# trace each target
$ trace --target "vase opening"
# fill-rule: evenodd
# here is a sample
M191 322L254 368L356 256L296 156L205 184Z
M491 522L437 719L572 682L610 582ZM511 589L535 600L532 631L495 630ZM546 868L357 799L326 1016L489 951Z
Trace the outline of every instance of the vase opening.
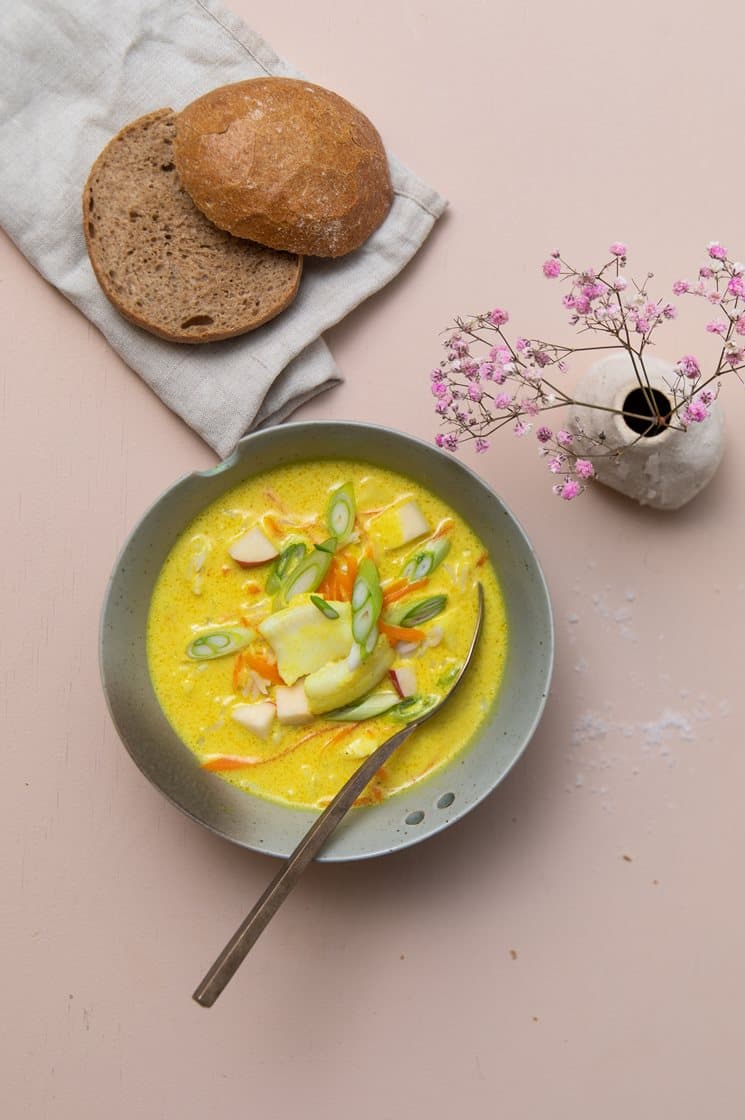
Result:
M646 388L636 387L628 393L623 403L623 421L636 433L647 438L653 438L660 435L668 429L672 409L671 402L663 392L655 388Z

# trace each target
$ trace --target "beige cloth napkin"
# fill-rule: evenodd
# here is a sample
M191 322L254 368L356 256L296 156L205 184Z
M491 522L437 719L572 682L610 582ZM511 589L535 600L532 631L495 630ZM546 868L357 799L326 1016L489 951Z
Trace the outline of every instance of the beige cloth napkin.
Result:
M165 105L177 109L215 86L259 75L300 76L255 33L214 0L11 0L4 4L0 42L0 223L31 263L101 330L115 350L220 456L226 456L247 430L284 419L300 404L342 379L320 335L397 274L420 247L446 203L394 158L390 159L395 198L386 221L361 249L335 261L307 260L298 297L285 313L257 331L232 340L200 346L184 346L160 340L127 323L108 302L96 283L88 260L81 225L81 193L90 167L100 150L125 123Z

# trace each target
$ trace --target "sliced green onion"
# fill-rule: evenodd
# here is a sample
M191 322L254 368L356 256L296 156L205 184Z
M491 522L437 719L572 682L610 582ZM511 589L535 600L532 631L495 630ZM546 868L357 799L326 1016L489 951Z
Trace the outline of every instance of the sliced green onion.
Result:
M448 537L441 537L428 542L410 556L405 563L402 575L411 582L428 577L442 561L450 550L451 542Z
M273 564L266 582L266 592L271 595L279 591L282 581L290 572L295 563L299 561L308 552L304 542L295 542L290 544L280 552Z
M361 650L363 658L374 649L375 639L370 636L376 634L376 626L382 608L383 598L377 567L369 557L364 557L360 562L352 593L352 633Z
M456 663L448 669L438 678L437 682L438 686L445 688L453 682L459 674L461 670L461 663Z
M415 627L434 618L444 610L447 604L447 595L439 594L420 600L415 603L404 608L391 620L397 625L404 627Z
M335 553L338 545L338 541L336 537L332 536L325 541L317 545L316 548L331 555Z
M310 600L327 619L337 619L340 617L339 613L331 604L318 595L310 594Z
M218 628L201 632L187 645L186 656L194 660L206 660L218 658L235 652L245 647L256 639L256 631L250 628L236 626Z
M329 501L326 513L326 522L329 530L342 544L346 542L353 532L356 513L356 505L353 486L351 482L347 482L332 492Z
M394 707L390 709L389 714L402 720L407 723L419 718L438 703L438 696L431 694L426 694L409 697L401 701Z
M365 603L361 609L353 613L352 624L352 631L354 639L360 644L364 643L375 625L375 621L372 601L369 596Z
M370 597L370 588L365 580L356 579L353 588L351 603L354 611L360 610Z
M313 591L322 583L327 573L333 558L333 553L319 548L316 548L297 564L283 585L283 598L286 603L296 595Z
M361 721L376 717L400 705L400 699L397 693L388 690L369 693L366 697L345 707L326 713L325 718L330 720L341 721Z

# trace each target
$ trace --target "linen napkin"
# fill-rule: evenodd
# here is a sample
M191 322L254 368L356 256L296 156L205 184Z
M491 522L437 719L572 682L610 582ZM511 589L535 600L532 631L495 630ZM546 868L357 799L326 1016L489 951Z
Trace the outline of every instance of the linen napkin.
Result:
M123 125L152 110L168 107L179 110L196 97L219 85L265 74L301 77L258 35L214 0L133 0L113 5L110 0L15 0L4 5L0 49L0 223L29 261L100 329L122 359L222 457L228 454L242 435L257 427L282 420L302 403L342 379L321 334L396 275L417 251L447 203L389 154L394 192L393 206L385 222L359 250L331 262L307 258L297 298L277 319L249 334L222 342L195 346L172 343L154 337L125 321L102 294L89 264L81 224L81 193L90 168L100 150Z

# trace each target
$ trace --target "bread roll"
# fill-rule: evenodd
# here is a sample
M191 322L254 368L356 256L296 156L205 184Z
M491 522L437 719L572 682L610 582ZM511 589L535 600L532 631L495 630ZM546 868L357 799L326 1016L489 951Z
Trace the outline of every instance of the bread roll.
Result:
M302 259L232 236L209 223L180 185L173 159L175 116L173 109L160 109L129 124L117 134L98 157L91 170L83 193L83 225L91 264L106 296L129 321L169 341L196 343L216 341L251 331L280 313L296 296L302 270Z
M276 249L307 255L338 257L360 246L384 220L393 198L386 155L380 137L370 121L343 98L323 88L304 81L275 77L248 80L217 88L188 105L177 117L174 156L180 179L199 209L220 228Z

